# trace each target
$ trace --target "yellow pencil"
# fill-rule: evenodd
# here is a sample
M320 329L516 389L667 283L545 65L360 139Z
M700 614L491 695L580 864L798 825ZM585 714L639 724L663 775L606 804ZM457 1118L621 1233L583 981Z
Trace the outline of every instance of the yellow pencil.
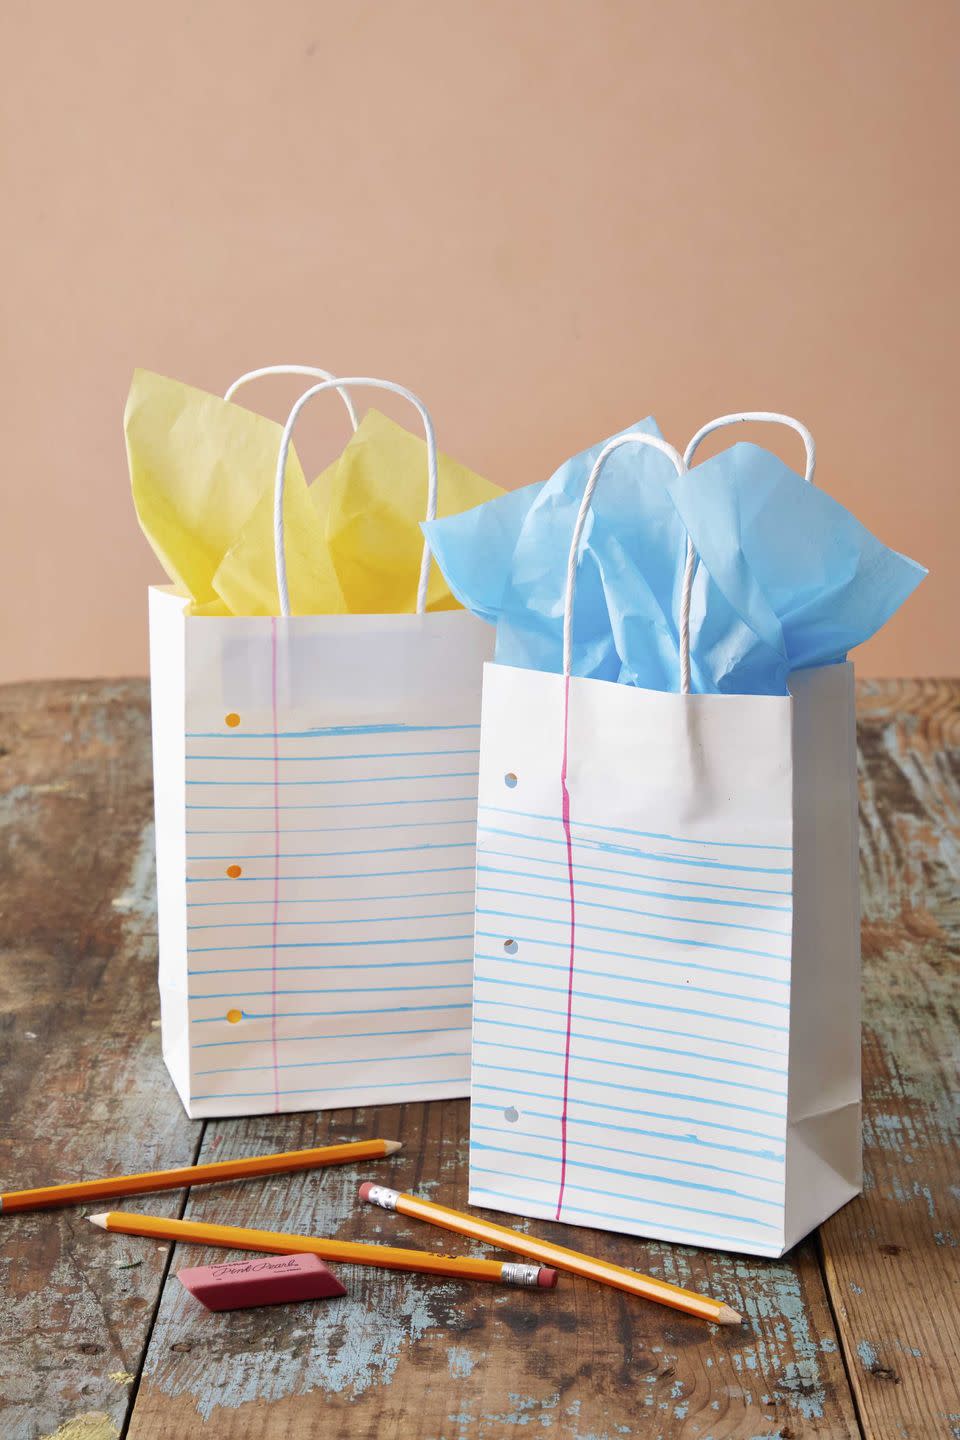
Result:
M443 1206L366 1181L360 1188L360 1199L455 1232L523 1255L555 1267L665 1305L718 1324L741 1324L741 1316L726 1304L628 1269Z
M402 1149L400 1141L374 1139L191 1166L0 1193L0 1210L4 1213L65 1205L107 1197L133 1195L200 1184L255 1177L386 1157Z
M87 1216L91 1222L104 1230L165 1240L181 1241L274 1254L315 1254L328 1261L440 1275L450 1278L482 1280L531 1288L553 1288L557 1281L556 1269L536 1265L508 1263L465 1257L441 1255L378 1245L366 1245L340 1240L152 1216L120 1211Z

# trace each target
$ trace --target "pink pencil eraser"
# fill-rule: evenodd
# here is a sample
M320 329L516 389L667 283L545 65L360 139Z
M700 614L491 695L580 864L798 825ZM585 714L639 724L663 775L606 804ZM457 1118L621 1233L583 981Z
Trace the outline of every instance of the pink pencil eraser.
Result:
M319 1257L312 1254L271 1256L263 1255L246 1261L184 1268L177 1272L177 1277L187 1290L208 1309L218 1311L287 1302L336 1297L346 1294L345 1288Z
M556 1269L551 1267L541 1267L538 1276L538 1285L545 1288L555 1288L558 1282L558 1273Z
M365 1202L368 1200L370 1191L373 1187L373 1182L363 1182L359 1188L359 1197L361 1201Z

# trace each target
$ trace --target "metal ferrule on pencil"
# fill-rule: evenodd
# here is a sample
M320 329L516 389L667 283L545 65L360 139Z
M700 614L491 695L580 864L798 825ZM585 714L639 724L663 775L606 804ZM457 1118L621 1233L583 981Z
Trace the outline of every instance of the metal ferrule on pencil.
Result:
M501 1276L503 1283L528 1288L539 1288L541 1266L512 1262L503 1262Z
M366 1198L369 1203L375 1204L386 1210L396 1211L401 1193L388 1187L372 1184L366 1189ZM518 1281L514 1283L528 1283ZM531 1268L529 1267L517 1267L521 1268Z

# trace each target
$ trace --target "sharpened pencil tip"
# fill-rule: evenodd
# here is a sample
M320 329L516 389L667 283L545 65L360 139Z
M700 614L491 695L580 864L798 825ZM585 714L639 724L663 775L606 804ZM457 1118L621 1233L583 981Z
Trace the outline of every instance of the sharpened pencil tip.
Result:
M386 1155L391 1155L402 1149L402 1142L394 1140L385 1140L384 1143Z
M106 1230L109 1211L98 1214L85 1217L92 1223L102 1229Z
M741 1315L729 1306L725 1304L720 1307L717 1318L718 1323L728 1325L738 1325L742 1323L742 1319Z

